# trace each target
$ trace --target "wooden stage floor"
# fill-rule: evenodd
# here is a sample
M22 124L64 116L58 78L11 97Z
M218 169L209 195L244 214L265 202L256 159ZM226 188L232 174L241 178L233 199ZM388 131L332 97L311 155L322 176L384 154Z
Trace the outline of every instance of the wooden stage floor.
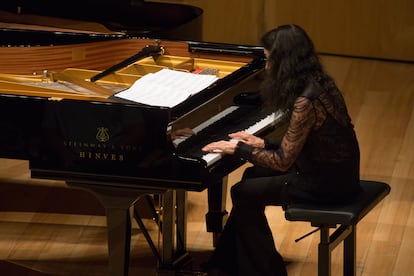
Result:
M414 264L412 260L414 251L414 64L327 56L322 56L327 71L334 77L343 92L355 125L361 149L361 175L362 179L379 180L389 183L392 189L391 194L358 224L357 235L357 275L370 276L395 275L414 275ZM105 218L99 202L86 192L70 190L61 182L48 182L38 186L35 180L30 180L27 162L23 161L0 159L0 275L76 275L101 276L108 275ZM269 207L266 211L270 225L273 231L277 248L286 259L289 276L308 276L317 275L317 247L319 235L312 235L295 244L295 239L313 229L306 223L285 221L283 211L277 207ZM213 249L211 234L206 232L204 216L207 211L207 193L188 193L188 248L194 259L194 269L207 258ZM155 275L156 260L138 227L133 224L130 275ZM341 245L332 253L333 275L341 275ZM157 241L158 233L156 223L149 218L144 220L153 238ZM242 168L229 176L229 187L239 180ZM232 207L228 199L228 210Z

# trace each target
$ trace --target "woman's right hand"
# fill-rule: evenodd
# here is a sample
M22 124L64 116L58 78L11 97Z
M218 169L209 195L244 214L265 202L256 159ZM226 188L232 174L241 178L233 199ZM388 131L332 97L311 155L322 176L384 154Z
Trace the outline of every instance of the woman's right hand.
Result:
M232 139L237 140L254 147L259 148L263 148L265 147L265 143L263 139L259 137L255 136L244 131L240 131L238 132L237 132L229 134L229 137Z

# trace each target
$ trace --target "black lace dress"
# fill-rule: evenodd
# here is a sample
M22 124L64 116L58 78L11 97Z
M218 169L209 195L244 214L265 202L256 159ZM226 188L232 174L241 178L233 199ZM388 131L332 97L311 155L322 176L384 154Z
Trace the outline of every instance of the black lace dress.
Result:
M296 100L291 116L288 128L280 143L266 141L265 149L253 148L241 143L235 153L247 159L255 165L281 172L294 170L296 174L291 180L286 183L288 187L288 199L295 200L308 200L322 202L336 202L348 199L352 195L359 191L359 148L353 125L347 111L342 95L336 90L329 92L323 91L321 87L312 83Z
M279 143L265 142L265 148L254 148L239 141L234 154L256 165L246 170L241 181L231 187L232 209L217 246L209 262L211 269L209 275L257 276L283 276L287 274L283 259L276 249L273 237L265 215L265 207L269 205L284 206L291 201L310 201L325 204L332 204L349 199L359 191L359 148L355 133L342 96L338 90L328 92L313 83L295 101L287 131Z

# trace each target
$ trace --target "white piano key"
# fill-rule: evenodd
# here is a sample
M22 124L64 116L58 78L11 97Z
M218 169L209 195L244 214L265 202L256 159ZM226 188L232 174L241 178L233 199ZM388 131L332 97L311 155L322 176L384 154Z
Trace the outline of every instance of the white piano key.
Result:
M202 159L207 162L207 166L210 166L221 159L222 157L223 156L219 153L208 153L204 155L203 154Z

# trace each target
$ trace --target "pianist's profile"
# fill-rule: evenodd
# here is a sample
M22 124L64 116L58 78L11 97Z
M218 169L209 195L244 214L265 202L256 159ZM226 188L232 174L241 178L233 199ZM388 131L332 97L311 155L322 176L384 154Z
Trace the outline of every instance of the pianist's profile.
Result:
M311 40L303 29L295 25L284 25L265 33L261 40L267 60L266 65L267 76L263 83L262 92L270 92L272 103L275 109L284 111L289 124L280 142L272 141L251 135L243 131L229 134L229 140L210 143L202 149L207 152L220 151L224 154L232 154L250 162L255 166L246 170L241 181L231 188L232 203L233 207L215 251L205 268L209 270L209 275L287 275L282 257L276 249L272 235L264 211L267 205L283 206L293 201L307 201L329 204L345 201L359 192L359 147L355 132L342 95L331 77L326 74L319 60Z

